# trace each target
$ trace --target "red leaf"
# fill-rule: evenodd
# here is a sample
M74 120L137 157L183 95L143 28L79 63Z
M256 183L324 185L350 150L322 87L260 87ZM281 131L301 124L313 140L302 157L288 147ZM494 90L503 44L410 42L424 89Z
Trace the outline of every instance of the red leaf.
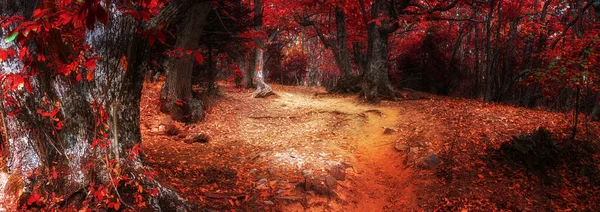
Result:
M86 79L88 82L93 80L95 72L96 71L91 70L93 71L88 71L86 78Z
M203 64L204 59L203 58L203 57L197 49L195 52L194 50L194 55L196 60L199 64Z
M57 129L60 130L62 129L64 124L63 125L63 121L59 121L57 124Z
M158 40L163 44L164 44L166 40L165 35L162 31L157 31L156 35Z
M55 168L53 165L52 170L52 177L53 179L57 179L58 175L57 177L57 173Z
M0 62L1 62L7 59L8 57L8 51L6 51L2 49L0 49Z
M34 203L38 202L40 199L41 198L39 194L35 193L31 195L28 199L27 203L28 205L32 205Z
M128 64L127 59L125 55L123 55L120 60L120 64L124 71L127 72L128 66Z
M85 68L89 70L93 70L92 71L96 69L96 65L97 65L95 60L93 59L91 59L84 62L84 64Z

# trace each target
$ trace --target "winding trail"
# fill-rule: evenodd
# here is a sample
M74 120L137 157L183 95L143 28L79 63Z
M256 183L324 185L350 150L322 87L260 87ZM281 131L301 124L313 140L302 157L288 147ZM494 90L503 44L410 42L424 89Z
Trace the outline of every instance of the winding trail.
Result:
M163 182L176 188L193 202L218 209L232 208L226 201L220 206L214 206L215 200L205 199L207 192L223 192L261 193L254 196L249 203L232 204L234 209L253 210L300 211L395 211L418 210L418 191L415 178L415 170L402 164L403 156L393 148L398 139L406 139L413 129L407 126L409 117L419 113L416 109L399 107L398 103L384 102L379 105L360 104L356 97L321 94L321 90L299 87L275 86L278 96L265 99L253 99L248 92L226 91L221 99L214 104L204 123L185 125L171 122L164 115L149 115L142 118L145 146L149 151L149 162L164 176L171 176L175 171L175 177L163 178ZM309 172L319 175L327 175L330 168L338 163L347 166L347 179L338 182L331 195L320 195L304 189L302 173ZM168 122L181 128L184 135L202 132L211 136L212 140L205 144L173 144L173 140L182 140L186 136L170 137L156 129ZM204 182L211 177L203 167L208 166L233 170L236 176L219 175L215 188ZM237 178L236 186L227 187L226 178ZM143 104L142 109L152 114L156 106ZM157 89L151 86L145 94L151 99ZM269 182L271 189L261 190L260 182ZM197 176L186 170L195 167L199 170ZM392 133L384 133L385 128L394 129ZM197 185L196 189L188 185Z

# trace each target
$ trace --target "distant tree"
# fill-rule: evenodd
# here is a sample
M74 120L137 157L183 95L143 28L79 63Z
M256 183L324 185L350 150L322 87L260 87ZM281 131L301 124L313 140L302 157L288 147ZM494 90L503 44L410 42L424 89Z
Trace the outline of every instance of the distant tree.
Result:
M216 93L216 87L215 83L218 73L216 65L216 55L223 54L232 60L245 56L245 52L239 50L243 43L249 39L240 37L241 33L250 29L252 24L252 20L250 15L251 11L247 6L241 3L241 0L226 0L215 3L207 18L207 24L204 29L201 39L201 43L206 50L207 56L203 67L205 70L205 76L207 80L208 91L212 94Z

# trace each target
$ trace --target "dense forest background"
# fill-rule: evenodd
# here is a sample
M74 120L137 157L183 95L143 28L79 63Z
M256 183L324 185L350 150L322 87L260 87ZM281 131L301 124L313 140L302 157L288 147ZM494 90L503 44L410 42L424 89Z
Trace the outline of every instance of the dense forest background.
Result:
M598 58L600 25L600 0L243 0L0 0L0 25L1 139L0 208L10 210L37 210L94 208L104 210L194 211L212 207L203 198L225 199L226 209L278 209L270 198L283 193L267 194L255 186L251 191L205 195L191 203L173 189L172 182L159 179L156 171L167 165L152 160L157 153L143 154L142 142L158 142L163 138L182 139L187 143L208 143L211 138L262 139L294 140L298 137L270 137L264 128L294 136L311 124L282 129L310 117L333 130L328 138L323 133L310 136L330 139L335 145L350 138L355 143L327 148L350 158L359 167L385 163L386 158L403 157L405 162L393 163L398 167L418 167L430 171L427 179L444 181L445 196L430 195L436 200L392 199L389 191L376 193L396 210L403 201L412 203L411 210L426 209L457 210L461 208L523 210L597 210L599 156L595 121L600 121L600 66ZM337 161L339 165L323 164L319 170L332 174L319 176L302 172L302 181L292 186L323 195L344 197L328 188L346 179L346 170L353 166ZM501 201L484 192L510 185L524 196L537 192L538 199ZM251 120L268 120L262 128L240 128L242 122L229 123L214 117L230 107L235 108L230 121L238 121L242 115ZM340 185L352 194L351 186L380 185L368 176L397 175L398 171L381 165L378 171L366 167L365 184ZM217 123L237 130L219 134L200 133L200 126ZM239 177L243 171L227 174L221 169L203 169L203 176ZM465 182L489 180L491 187L479 184L474 195ZM465 174L475 166L489 167L490 171L471 176ZM407 191L399 189L407 178L395 179L391 193ZM245 144L274 150L274 142ZM434 193L430 184L409 191ZM515 165L520 172L513 177L507 170ZM477 196L474 201L460 200L465 196ZM329 207L333 210L348 210L347 206ZM277 185L290 183L267 183L272 191ZM391 135L405 136L390 143ZM404 176L421 177L412 171ZM240 95L251 91L251 99ZM365 144L358 140L372 141L378 144ZM369 208L368 204L351 209ZM156 131L159 137L147 137ZM528 186L520 185L526 177ZM251 200L256 204L240 204Z

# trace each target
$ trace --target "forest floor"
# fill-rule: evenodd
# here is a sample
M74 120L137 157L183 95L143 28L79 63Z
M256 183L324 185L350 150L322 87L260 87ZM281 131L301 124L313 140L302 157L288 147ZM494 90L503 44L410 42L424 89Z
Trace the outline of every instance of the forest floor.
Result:
M157 102L161 83L146 83L141 104L143 144L149 165L159 172L159 182L177 191L192 202L214 210L263 211L389 211L489 209L535 210L578 208L570 204L586 205L598 198L579 198L583 188L574 189L572 184L555 184L551 186L541 183L536 178L492 161L489 152L514 136L534 131L540 126L548 129L558 136L566 136L570 117L566 114L488 104L479 101L437 97L413 92L404 95L405 100L393 102L385 101L377 105L365 104L354 96L331 95L318 88L283 86L273 86L277 95L262 99L254 99L250 91L223 86L219 97L206 103L208 107L206 121L188 125L171 121L166 115L160 113ZM586 195L599 194L595 188L584 188ZM599 127L587 125L585 135ZM210 139L197 139L205 135Z

